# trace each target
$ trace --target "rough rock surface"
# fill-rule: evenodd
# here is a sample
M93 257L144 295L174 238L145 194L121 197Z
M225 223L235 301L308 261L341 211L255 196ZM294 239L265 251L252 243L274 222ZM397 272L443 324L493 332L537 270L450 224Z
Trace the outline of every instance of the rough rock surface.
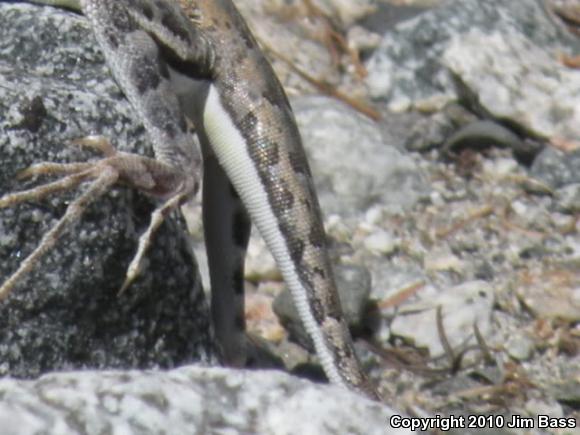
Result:
M432 294L428 292L422 292L420 300L403 306L391 324L390 331L393 337L399 337L419 348L428 348L430 356L436 358L445 355L445 350L437 328L432 327L437 324L438 309L440 310L441 322L447 341L452 348L459 348L468 344L476 344L474 328L477 328L482 337L488 336L491 329L491 314L494 301L493 289L488 283L481 281L472 281Z
M41 433L56 435L91 435L104 433L145 435L176 434L257 434L288 435L295 434L330 435L347 433L351 435L400 435L412 433L408 430L391 428L388 421L394 414L384 406L336 387L318 385L275 371L246 372L216 368L205 368L189 366L167 372L135 371L70 372L45 375L34 381L0 380L0 425L3 435L35 435Z
M154 203L127 189L119 187L91 206L79 224L70 230L0 307L0 373L30 377L49 371L77 368L135 368L172 367L194 361L212 359L208 314L195 263L180 223L170 219L162 226L147 257L147 266L138 281L121 295L117 295L129 263L136 250L139 235L146 229ZM16 174L33 163L79 161L97 157L91 151L70 145L70 141L92 133L111 138L119 148L147 154L143 129L136 121L130 107L111 78L84 19L69 13L26 5L1 3L0 9L0 194L36 185L35 181L15 181ZM37 245L45 232L56 223L78 191L0 210L0 279L5 280Z
M442 62L442 56L455 38L460 38L472 31L477 30L487 34L498 32L502 34L517 34L529 40L532 44L554 52L568 45L577 46L578 42L548 15L541 0L525 0L514 2L507 2L503 0L491 0L483 2L477 0L449 1L407 22L401 23L392 31L385 34L380 46L373 54L368 64L369 74L367 81L372 97L386 100L392 108L418 107L424 109L437 109L456 97L456 89L454 81Z
M578 40L543 4L573 2L529 0L441 1L438 9L427 10L409 22L386 29L382 47L372 56L369 65L374 104L383 117L374 124L341 104L319 97L298 97L293 99L324 205L333 259L342 268L360 271L341 286L366 291L370 283L370 301L376 321L373 340L357 343L363 362L393 409L409 409L419 416L434 413L501 418L550 416L575 419L576 428L564 429L485 427L476 431L459 428L451 434L574 434L580 421L580 339L578 294L580 262L578 153L572 117L546 115L545 109L566 103L575 110L579 105L576 91L559 98L574 70L563 71L556 53L579 54ZM330 83L354 83L351 55L343 52L335 65L328 45L307 30L328 22L321 18L287 14L305 3L246 1L244 10L262 10L248 18L254 22L272 15L268 42L316 77L328 78ZM523 121L518 100L508 98L496 108L489 98L478 101L458 97L492 95L517 78L500 51L483 50L491 62L508 70L496 70L493 80L474 80L468 65L478 57L465 48L474 45L473 34L481 30L495 41L520 41L527 51L514 54L514 72L529 60L530 69L522 88L548 80L548 92L523 110L529 121ZM304 350L289 342L268 305L284 287L257 237L253 236L252 258L248 270L249 318L265 333L296 366L312 360ZM76 120L72 109L38 131L70 128L70 140L104 123L103 131L123 143L142 143L117 126L133 116L119 93L111 96L118 114L96 112L88 121ZM59 57L66 65L93 59L87 75L104 68L96 47L85 47L80 54L73 30L70 35L34 32L30 37L44 41L34 56L45 60L54 45L62 45L70 55ZM33 132L42 116L36 105L9 104L0 108L12 118L11 123ZM44 158L54 160L83 159L88 153L62 147L60 138L48 157L29 153L19 166ZM279 58L275 66L294 93L316 89ZM441 147L463 126L491 126L495 135L467 128L455 155L449 156ZM25 59L24 44L9 36L0 38L0 52ZM74 107L80 103L71 89L74 106L66 105L67 98L50 99L51 92L42 93L49 120L56 107ZM29 67L13 72L19 61L0 62L0 80L25 74ZM248 377L257 390L244 398L266 397L273 384ZM363 47L362 58L369 54L375 36L362 33L354 47ZM530 142L529 134L536 135L533 150L524 160L514 155L521 144ZM460 48L452 59L463 62L453 78L444 62L453 51L450 47ZM319 422L305 409L289 417L298 423ZM329 412L329 418L357 418L344 410L356 409L348 402L339 413ZM419 5L424 0L383 0L381 10L391 4ZM15 93L32 101L37 92L31 85ZM388 89L375 80L375 67L381 67L379 80L392 79ZM77 82L84 88L98 87L102 79ZM359 79L352 96L365 102ZM45 210L34 219L39 227L47 224ZM566 142L555 136L544 139L547 124L551 135L567 134ZM545 63L526 58L541 50ZM3 211L0 224L5 226L13 212ZM401 168L403 177L398 178L385 168ZM47 271L28 280L42 283ZM63 74L61 66L55 61L49 68ZM66 79L71 83L80 73L75 69ZM192 383L197 392L204 384L202 380ZM339 153L332 149L334 140L341 146ZM132 239L127 249L129 258L134 248ZM349 38L356 25L342 33ZM336 391L323 388L328 398ZM140 127L127 127L140 135ZM356 153L360 142L366 151ZM244 374L230 372L235 380ZM2 258L15 250L1 251ZM166 381L161 373L158 388ZM396 328L406 320L406 329ZM18 132L10 129L2 137ZM346 425L334 432L344 433Z
M443 55L443 62L461 82L461 92L468 94L459 97L474 99L496 119L510 119L535 135L546 138L556 137L561 139L580 140L580 108L577 103L580 98L580 71L568 68L557 59L554 46L538 46L531 37L511 31L501 31L495 32L473 30L468 33L459 35L453 39Z
M383 132L378 125L344 104L329 98L319 97L304 97L293 100L293 107L297 115L297 121L302 133L304 143L314 173L322 207L326 214L351 210L354 215L376 203L386 204L395 209L407 209L415 204L427 190L425 178L416 162L409 156L401 153Z

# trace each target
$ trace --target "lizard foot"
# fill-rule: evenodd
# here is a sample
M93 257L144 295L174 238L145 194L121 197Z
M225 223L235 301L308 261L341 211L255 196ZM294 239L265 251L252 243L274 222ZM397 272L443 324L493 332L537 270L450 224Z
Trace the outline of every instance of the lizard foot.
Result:
M90 182L89 188L68 205L65 213L59 220L42 238L35 250L22 262L18 268L0 287L0 301L8 296L18 281L31 271L43 255L52 249L63 233L78 221L88 206L110 190L114 184L119 183L130 185L148 194L163 198L164 202L154 210L148 229L140 238L137 252L129 266L125 281L120 291L125 290L138 276L143 257L151 243L155 231L161 224L167 214L192 196L197 191L197 184L193 182L188 183L175 168L154 159L118 151L104 138L91 136L74 142L78 145L92 147L104 155L102 159L92 162L62 163L44 162L33 165L17 175L20 180L39 176L61 176L57 180L23 191L6 194L0 198L0 208L7 208L27 201L43 199L50 195L71 190L86 182Z

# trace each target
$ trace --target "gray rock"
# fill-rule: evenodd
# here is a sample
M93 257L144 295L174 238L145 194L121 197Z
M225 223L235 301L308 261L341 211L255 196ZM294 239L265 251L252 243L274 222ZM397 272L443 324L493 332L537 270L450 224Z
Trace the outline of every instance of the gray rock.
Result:
M555 402L549 403L536 399L531 399L526 402L525 407L526 411L530 414L537 418L537 416L542 415L547 415L552 418L560 418L564 416L563 410L561 405Z
M557 384L552 385L551 389L552 394L560 403L568 405L574 408L578 407L580 404L580 382L576 379L570 378L568 382Z
M397 248L397 242L393 234L384 230L378 229L380 230L375 231L365 238L364 243L365 248L369 251L377 254L388 255L394 253Z
M536 41L519 31L475 29L468 33L455 36L443 55L442 61L461 82L460 98L476 100L493 118L506 119L516 123L535 136L550 138L554 137L566 140L580 140L580 72L565 66L559 61L554 53L554 45L538 46Z
M567 153L563 152L552 147L548 147L538 155L530 169L530 174L534 177L545 183L553 189L557 189L567 185L580 183L580 149Z
M394 292L399 289L407 287L415 283L428 280L423 267L419 267L415 265L408 265L405 267L389 262L382 261L377 264L371 265L372 279L373 284L371 293L372 298L380 301L394 296Z
M568 266L559 270L557 269L557 273L544 272L543 274L530 275L531 279L520 285L515 289L519 299L523 304L535 317L543 319L557 319L572 323L580 321L580 276L577 272L579 266L572 261Z
M121 296L117 295L129 263L136 250L138 237L147 227L153 206L151 201L128 189L116 188L89 208L79 224L70 230L0 307L0 373L16 376L34 376L48 371L75 368L119 368L172 367L193 361L211 359L208 315L195 264L181 224L170 219L160 229L148 254L146 267L139 279ZM111 78L91 33L82 17L54 9L4 3L0 4L0 177L0 195L33 185L14 181L16 172L40 161L85 161L92 153L67 144L72 140L94 132L111 138L119 148L150 155L143 129L133 116L132 110ZM0 211L0 280L5 280L38 244L42 236L63 214L67 205L79 192L70 193Z
M559 207L565 212L572 213L576 213L580 212L580 183L575 183L558 189L556 193Z
M55 435L88 435L104 433L145 435L150 434L267 434L271 435L302 434L335 435L341 434L388 435L407 434L411 431L389 427L389 418L394 414L389 408L338 387L313 384L275 371L240 371L189 366L167 372L108 371L104 372L76 372L45 375L36 381L0 380L0 423L3 435L30 435L44 433Z
M469 32L478 30L485 33L516 34L549 51L561 49L566 45L578 47L578 43L545 12L545 8L541 0L524 0L515 2L508 0L491 0L483 2L476 0L449 1L409 21L399 24L393 31L386 33L380 47L373 55L368 63L369 74L367 80L370 91L374 98L385 100L391 108L404 109L410 107L415 107L427 110L436 110L457 97L455 81L442 63L442 57L454 38L459 39Z
M397 143L388 141L378 124L373 122L344 104L330 98L309 96L293 99L293 106L309 159L311 163L322 207L326 214L337 213L343 216L355 215L365 210L374 203L381 203L399 209L409 209L427 190L425 176L412 158L403 154L393 145Z
M403 2L399 2L381 1L377 2L378 10L374 13L362 20L360 24L366 28L375 32L382 34L386 31L393 28L396 24L410 19L418 15L426 9L432 7L441 2L441 0L425 1L407 1Z
M520 334L509 337L505 345L506 351L510 357L516 360L521 361L526 361L530 359L533 354L534 350L534 342L530 338L523 334Z
M343 265L336 268L336 277L337 285L340 290L340 296L342 305L349 324L359 326L363 323L365 310L369 302L369 297L371 289L371 277L369 271L364 267L352 265Z

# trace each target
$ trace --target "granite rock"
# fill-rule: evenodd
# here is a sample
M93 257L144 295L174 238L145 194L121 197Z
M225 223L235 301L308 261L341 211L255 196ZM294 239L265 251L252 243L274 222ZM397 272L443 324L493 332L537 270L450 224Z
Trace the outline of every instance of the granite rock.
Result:
M337 435L347 433L353 435L400 435L414 432L391 427L388 420L395 414L387 407L337 387L313 384L275 371L244 371L189 366L166 372L144 371L91 371L49 374L34 381L0 379L0 423L3 435L31 435L41 433L56 435L90 435L100 433L125 434L253 434L285 435L296 434Z
M209 317L194 259L181 222L170 219L161 227L147 255L145 269L135 284L118 297L127 267L136 250L139 236L146 228L154 205L148 198L124 188L116 188L89 207L79 223L69 230L0 307L0 374L29 377L50 371L77 368L135 368L172 367L194 361L211 361L213 354L209 332ZM143 129L110 75L85 20L77 15L54 9L2 2L0 6L0 168L0 194L37 185L36 181L20 182L14 179L17 173L31 164L46 161L56 162L81 161L97 157L90 151L69 145L71 141L92 133L110 138L119 149L151 155ZM5 280L37 245L43 235L55 224L78 193L74 191L0 211L0 279Z

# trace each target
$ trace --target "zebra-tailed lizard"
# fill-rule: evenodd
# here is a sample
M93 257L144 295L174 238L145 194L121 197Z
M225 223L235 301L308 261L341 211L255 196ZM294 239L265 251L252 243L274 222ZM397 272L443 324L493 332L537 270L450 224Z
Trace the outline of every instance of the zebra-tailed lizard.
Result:
M62 176L57 180L26 191L9 194L0 199L0 207L7 207L23 201L40 198L90 182L89 189L70 204L64 216L43 238L39 245L0 288L0 297L6 297L15 285L57 241L60 235L79 219L85 208L117 183L122 182L160 199L161 203L152 214L150 226L141 237L137 252L128 269L124 289L137 277L141 262L156 229L168 212L191 200L197 192L203 171L203 214L212 290L212 313L218 346L226 364L242 366L245 362L243 295L243 263L250 230L250 219L255 223L276 261L327 376L332 383L357 390L377 400L378 396L361 369L341 307L329 258L319 206L310 171L293 114L282 87L243 19L230 0L143 0L43 0L34 2L81 9L91 25L111 71L145 127L153 144L156 159L117 151L104 139L88 137L81 144L97 147L103 154L101 161L81 163L41 163L26 169L25 175L54 174ZM188 128L188 121L194 124L202 149L198 149Z

